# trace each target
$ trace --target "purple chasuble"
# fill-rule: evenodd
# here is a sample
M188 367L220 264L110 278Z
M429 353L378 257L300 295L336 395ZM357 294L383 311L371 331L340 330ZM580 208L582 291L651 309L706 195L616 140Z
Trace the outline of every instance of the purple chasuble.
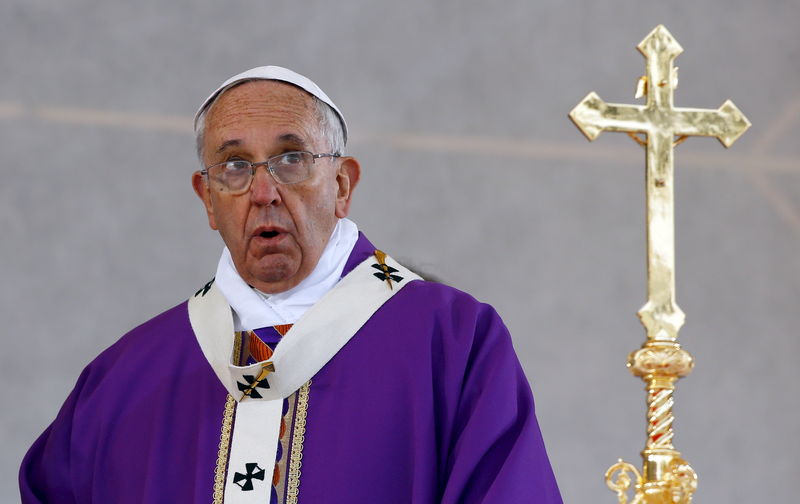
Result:
M384 304L313 378L308 389L305 433L299 446L302 457L297 498L298 503L416 503L562 503L534 413L533 395L512 347L509 333L494 309L451 287L432 282L412 281ZM226 467L220 443L228 393L205 358L192 331L185 301L129 332L86 367L53 423L42 433L24 458L20 473L22 503L203 503L214 503L215 475L221 462L223 470L245 472L245 468ZM344 269L344 276L376 250L361 234ZM264 480L251 479L253 484L272 484L272 468L267 468ZM286 502L286 495L277 495L278 502Z

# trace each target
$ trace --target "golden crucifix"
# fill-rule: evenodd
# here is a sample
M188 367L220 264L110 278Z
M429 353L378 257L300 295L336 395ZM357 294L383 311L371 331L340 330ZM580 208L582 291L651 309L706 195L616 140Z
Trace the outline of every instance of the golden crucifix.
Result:
M632 483L634 491L633 504L689 504L697 485L696 474L672 445L673 431L672 396L676 380L689 374L693 366L693 357L677 343L678 332L684 321L684 314L675 302L674 255L673 147L690 136L714 136L727 148L750 127L750 123L731 101L727 101L717 110L673 107L673 93L677 83L677 67L673 67L673 60L684 50L663 25L658 25L637 47L646 59L646 75L640 78L636 97L647 96L645 105L614 104L606 103L594 92L590 93L568 115L589 140L594 140L603 130L625 132L646 148L648 300L638 313L647 333L647 339L643 346L629 355L628 366L632 373L645 381L647 394L647 443L642 453L643 467L641 473L630 464L620 460L606 472L606 484L617 493L620 504L626 504Z

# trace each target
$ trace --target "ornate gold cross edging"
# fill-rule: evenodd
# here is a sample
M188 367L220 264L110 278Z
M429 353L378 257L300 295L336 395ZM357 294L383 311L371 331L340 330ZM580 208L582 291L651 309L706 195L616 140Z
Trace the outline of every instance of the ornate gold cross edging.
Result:
M570 112L569 117L591 142L603 131L625 132L646 148L648 299L638 314L647 332L647 340L643 346L629 355L628 366L632 373L642 378L646 383L648 411L648 439L642 455L644 462L641 474L631 465L620 460L606 472L606 484L617 493L620 504L627 503L627 494L632 485L631 472L636 478L633 503L689 504L697 484L697 476L672 445L673 431L672 396L675 381L691 372L694 360L677 342L678 332L684 322L684 314L675 302L673 158L674 147L690 136L713 136L727 148L749 128L750 122L729 99L717 110L673 107L673 94L677 84L677 67L673 67L673 60L684 50L663 25L659 25L636 46L646 59L646 75L639 79L636 97L647 96L645 105L605 103L594 91L590 93Z

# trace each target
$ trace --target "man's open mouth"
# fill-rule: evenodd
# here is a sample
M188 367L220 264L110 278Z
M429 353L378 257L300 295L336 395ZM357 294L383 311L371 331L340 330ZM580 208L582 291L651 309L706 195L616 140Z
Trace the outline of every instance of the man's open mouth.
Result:
M270 231L263 231L258 235L264 238L273 238L277 236L278 236L279 232L277 231L272 230Z

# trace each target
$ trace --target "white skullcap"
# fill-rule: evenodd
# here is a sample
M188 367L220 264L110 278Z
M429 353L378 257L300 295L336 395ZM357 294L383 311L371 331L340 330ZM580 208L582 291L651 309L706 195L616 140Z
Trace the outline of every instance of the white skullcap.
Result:
M337 114L342 126L345 145L347 141L347 127L343 114L328 96L312 81L306 77L283 67L275 66L261 66L246 71L230 78L221 85L206 99L197 112L194 118L194 128L196 133L199 117L215 100L221 94L234 85L243 81L252 80L273 80L286 82L299 87L330 106Z

